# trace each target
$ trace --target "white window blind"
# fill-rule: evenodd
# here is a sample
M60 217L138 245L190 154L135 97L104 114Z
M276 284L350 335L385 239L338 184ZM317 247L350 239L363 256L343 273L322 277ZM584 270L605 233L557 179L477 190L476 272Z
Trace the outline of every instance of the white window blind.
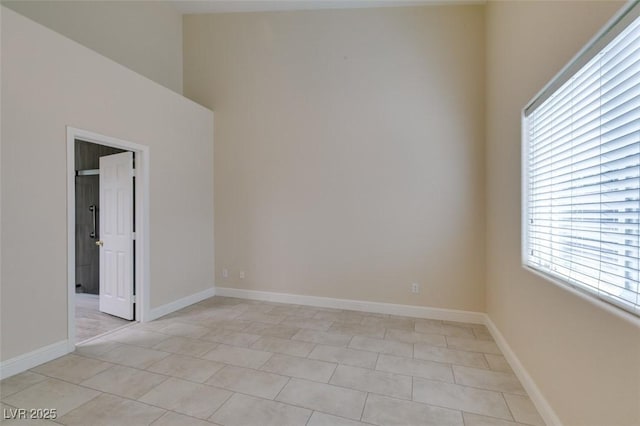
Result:
M523 252L525 264L544 273L640 316L640 17L618 21L596 48L588 49L575 62L578 66L568 67L549 88L525 110L524 127L524 225Z

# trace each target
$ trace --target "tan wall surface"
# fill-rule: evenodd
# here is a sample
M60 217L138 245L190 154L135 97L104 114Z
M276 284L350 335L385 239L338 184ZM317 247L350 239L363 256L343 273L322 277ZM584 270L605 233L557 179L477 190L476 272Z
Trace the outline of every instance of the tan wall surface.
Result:
M521 171L520 112L525 105L596 33L621 6L620 2L489 2L487 9L487 83L487 176L488 180L487 255L487 303L488 313L565 425L619 426L640 424L640 328L633 325L525 270L521 265L521 202L520 179Z
M46 26L175 91L182 94L182 15L170 5L161 1L2 1L2 4Z
M151 309L213 287L214 276L213 257L213 117L210 111L74 42L7 9L2 7L2 87L1 180L2 208L0 337L0 359L6 360L67 338L67 198L66 125L150 146L150 251Z
M484 10L482 6L437 7L188 15L184 19L185 95L215 110L216 252L217 286L478 311L484 311L484 154ZM412 282L420 283L423 291L416 296L409 291ZM222 268L229 268L230 279L222 279ZM240 270L247 272L244 281L239 278Z

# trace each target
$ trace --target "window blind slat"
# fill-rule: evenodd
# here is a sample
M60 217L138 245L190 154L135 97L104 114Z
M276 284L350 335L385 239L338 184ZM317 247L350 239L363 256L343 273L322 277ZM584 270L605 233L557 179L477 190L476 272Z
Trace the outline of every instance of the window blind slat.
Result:
M579 271L583 274L589 276L602 278L602 274L606 274L608 279L602 280L608 285L617 287L624 289L631 285L637 287L635 283L638 279L639 271L633 269L633 273L628 276L621 276L614 273L609 273L602 271L602 267L613 267L617 270L620 266L620 265L603 262L594 259L584 258L584 261L589 263L581 263L574 254L567 252L539 249L541 253L550 258L566 256L565 261L569 262L574 270ZM622 285L615 283L621 279L625 282Z
M615 104L617 108L626 109L625 113L632 113L627 115L622 114L618 111L611 111L606 114L602 113L594 118L593 122L588 124L592 126L583 126L581 132L576 132L566 136L566 142L554 140L554 144L544 151L538 150L530 151L530 156L535 159L541 162L551 159L560 159L572 155L574 150L581 148L586 148L577 152L584 152L600 146L601 142L606 143L615 139L618 134L625 131L632 132L637 130L640 125L634 119L633 110L640 105L640 87L637 87L629 96L625 103ZM621 100L622 96L613 101ZM623 121L626 117L627 122Z
M608 142L614 139L620 134L626 130L638 128L638 123L634 121L635 115L629 115L627 123L619 119L623 117L599 117L594 121L595 125L590 128L585 128L575 129L570 138L561 143L554 139L552 144L544 150L529 150L530 157L540 161L547 160L550 156L562 154L571 149L582 152L583 145L587 145L583 148L591 148L598 145L601 142ZM633 108L628 109L633 111ZM566 118L571 120L571 117Z

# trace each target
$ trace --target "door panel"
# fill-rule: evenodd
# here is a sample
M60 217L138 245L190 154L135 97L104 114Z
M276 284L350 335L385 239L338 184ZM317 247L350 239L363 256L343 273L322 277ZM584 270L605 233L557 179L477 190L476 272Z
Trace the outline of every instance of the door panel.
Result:
M100 239L102 243L100 250L100 311L126 319L130 320L134 319L133 300L134 281L133 272L133 153L129 152L100 157L100 202L101 210L100 219Z

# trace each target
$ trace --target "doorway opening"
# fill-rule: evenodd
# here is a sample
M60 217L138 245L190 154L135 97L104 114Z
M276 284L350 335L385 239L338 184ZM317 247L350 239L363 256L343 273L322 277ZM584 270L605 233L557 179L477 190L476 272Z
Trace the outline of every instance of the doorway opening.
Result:
M123 318L108 310L100 309L101 286L101 274L105 273L100 269L102 247L100 246L103 230L102 223L106 217L102 213L107 211L107 206L101 203L101 172L101 158L130 151L75 139L75 222L76 234L75 267L76 273L75 320L76 340L80 342L90 339L126 325L136 318Z
M148 148L137 144L69 127L67 131L68 185L68 260L69 293L68 304L68 331L70 351L74 351L76 342L86 341L128 325L133 321L143 321L147 310L148 244Z

